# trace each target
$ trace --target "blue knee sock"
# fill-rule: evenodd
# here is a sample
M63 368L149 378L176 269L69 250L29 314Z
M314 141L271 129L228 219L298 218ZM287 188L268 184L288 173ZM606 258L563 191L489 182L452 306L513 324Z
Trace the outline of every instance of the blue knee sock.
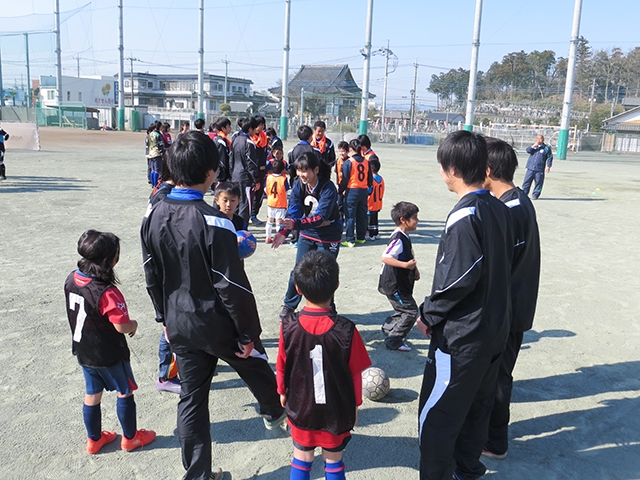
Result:
M95 441L99 440L101 436L101 408L100 404L92 406L85 405L84 403L83 408L83 416L88 438L90 438Z
M294 458L292 459L291 467L290 480L310 480L310 475L312 466L312 462L307 462Z
M325 480L346 480L345 473L345 466L343 461L340 461L336 463L331 463L325 462Z
M123 430L123 434L127 439L131 439L135 436L137 428L136 417L136 406L133 395L131 396L122 398L120 397L117 398L117 415Z

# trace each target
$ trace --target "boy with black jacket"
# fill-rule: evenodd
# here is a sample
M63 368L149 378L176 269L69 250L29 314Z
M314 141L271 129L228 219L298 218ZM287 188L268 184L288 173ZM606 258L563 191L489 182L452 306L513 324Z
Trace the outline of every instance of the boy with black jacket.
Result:
M148 211L141 228L142 249L147 289L157 313L164 325L181 374L181 394L178 406L178 435L181 446L183 464L186 470L185 479L222 478L222 470L216 467L212 475L210 425L208 404L210 385L218 360L222 359L238 372L258 401L267 429L281 425L285 418L276 390L276 382L260 340L261 329L255 299L238 254L236 232L230 219L204 202L203 197L215 180L218 163L217 151L210 139L199 132L188 132L172 145L167 158L170 174L176 186L166 198Z
M420 480L454 478L473 480L483 475L486 469L479 459L486 440L490 412L501 356L508 336L511 305L511 264L513 256L513 232L508 208L483 188L487 166L487 145L482 135L462 130L450 134L439 147L437 154L441 175L449 190L457 194L459 201L448 216L438 249L432 291L421 307L421 318L417 323L419 329L431 339L419 402Z
M514 231L514 255L511 273L511 296L512 308L510 328L505 350L502 356L488 431L489 437L483 450L483 455L495 459L505 459L508 449L508 428L510 416L510 404L513 381L512 375L522 342L524 332L532 328L538 295L540 271L540 241L535 209L527 194L513 183L514 173L518 165L517 157L512 147L502 140L487 137L488 157L488 166L485 186L491 193L508 207Z
M382 257L383 266L380 274L378 290L387 297L396 313L387 317L382 327L385 337L385 344L387 348L404 352L411 351L411 346L404 341L415 323L418 315L418 308L413 297L414 284L420 277L413 251L409 232L417 230L419 209L415 204L408 202L400 202L392 207L391 216L397 227L391 236Z
M259 177L259 163L255 144L251 138L254 134L258 124L255 117L251 117L242 123L241 129L237 136L233 139L231 148L230 161L231 181L239 184L242 194L240 204L238 209L238 213L244 220L248 224L251 212L251 204L253 193L260 188Z

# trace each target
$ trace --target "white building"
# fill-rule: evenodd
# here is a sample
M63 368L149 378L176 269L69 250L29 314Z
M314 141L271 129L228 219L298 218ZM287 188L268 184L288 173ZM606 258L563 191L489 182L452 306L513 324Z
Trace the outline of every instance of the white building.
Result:
M130 112L133 108L140 113L141 123L138 128L143 129L156 120L168 122L177 130L181 121L195 119L197 114L198 90L198 74L155 74L135 72L124 77L124 96L126 128L130 129ZM97 113L100 125L116 126L116 110L118 106L118 84L117 75L112 77L101 76L89 77L62 76L62 103L84 104L90 112ZM225 98L224 90L225 76L205 74L203 84L204 100L203 111L207 123L218 115L219 109ZM238 101L251 106L251 80L234 77L227 77L227 102L235 105ZM56 80L56 76L40 76L40 102L42 107L58 107Z
M69 103L85 105L89 112L97 113L100 124L112 125L113 109L116 105L116 87L117 83L113 77L105 76L96 76L80 77L62 76L62 104ZM58 107L56 76L40 76L40 103L42 107Z
M192 120L197 116L198 100L198 74L156 74L133 72L133 86L131 75L125 75L124 81L125 103L126 107L134 106L143 116L143 124L140 128L146 128L152 121L159 120L165 121L171 124L173 128L179 128L180 121L187 120ZM225 77L221 75L213 75L205 73L203 80L203 113L208 124L219 112L220 105L224 102L224 93ZM250 102L252 80L234 77L227 77L227 103L236 102Z

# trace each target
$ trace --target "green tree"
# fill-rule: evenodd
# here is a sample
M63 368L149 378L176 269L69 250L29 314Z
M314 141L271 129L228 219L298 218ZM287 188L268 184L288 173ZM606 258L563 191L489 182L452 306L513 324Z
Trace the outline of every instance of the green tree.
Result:
M227 103L222 103L219 108L219 110L220 114L227 115L229 115L230 114L232 110L230 105Z

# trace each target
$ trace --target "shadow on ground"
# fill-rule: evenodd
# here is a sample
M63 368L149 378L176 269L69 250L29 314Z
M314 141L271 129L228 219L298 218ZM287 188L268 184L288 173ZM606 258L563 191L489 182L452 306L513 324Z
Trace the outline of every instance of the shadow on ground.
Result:
M44 192L78 190L87 190L95 187L90 185L90 180L81 180L76 178L43 176L8 176L7 180L0 182L0 193L25 193Z
M503 461L482 459L493 472L491 478L516 478L573 479L584 478L584 471L589 471L588 479L638 479L640 470L640 420L637 413L640 409L640 398L626 398L617 400L604 400L598 407L587 410L563 412L513 423L510 427L510 443L509 456ZM627 365L618 364L613 366L624 371L633 367L637 373L638 362L631 362ZM604 365L593 367L591 373L601 371L597 375L612 371ZM531 471L531 456L536 456L537 467L535 472ZM581 385L588 388L591 383L587 381ZM592 391L609 389L593 387Z

